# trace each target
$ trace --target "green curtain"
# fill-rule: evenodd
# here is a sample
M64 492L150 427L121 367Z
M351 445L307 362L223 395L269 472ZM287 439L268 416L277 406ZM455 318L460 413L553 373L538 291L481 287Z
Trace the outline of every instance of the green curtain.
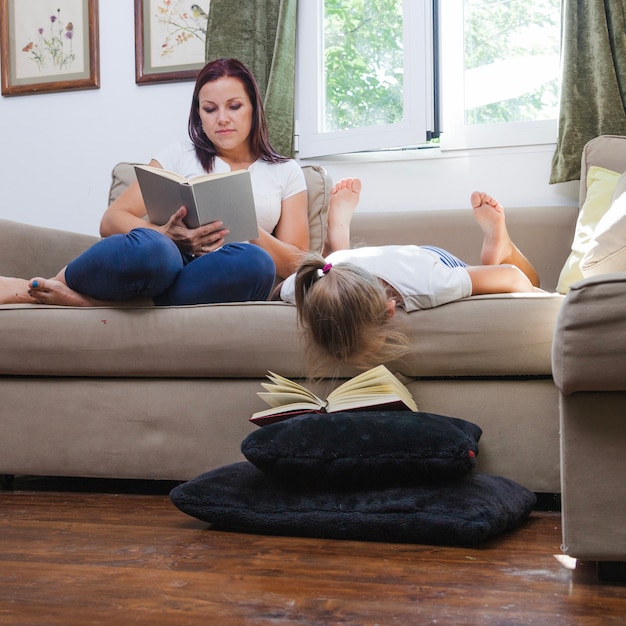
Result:
M246 64L252 71L259 85L267 117L270 140L274 148L280 153L287 156L294 156L294 120L296 29L297 0L245 0L237 2L230 0L211 0L207 26L206 61L227 57L236 58Z
M552 162L551 183L556 183L579 179L581 153L586 142L601 134L626 134L626 0L563 0L563 64L562 87L557 146Z

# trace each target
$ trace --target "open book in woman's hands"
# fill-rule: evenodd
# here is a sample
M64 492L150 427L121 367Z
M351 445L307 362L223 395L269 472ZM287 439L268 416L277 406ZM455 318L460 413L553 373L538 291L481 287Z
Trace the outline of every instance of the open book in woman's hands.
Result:
M257 393L271 408L254 413L250 420L260 426L287 419L293 416L308 412L313 413L348 411L372 407L396 410L404 409L417 412L418 408L409 390L382 364L354 377L339 386L327 396L326 400L321 399L303 386L291 380L271 372L267 376L271 383L261 383L266 391Z
M238 170L220 173L206 174L188 179L174 172L147 165L135 165L135 170L149 219L153 224L164 225L183 204L188 210L183 222L191 229L218 220L223 221L223 227L231 231L225 238L225 243L247 241L258 237L257 220L249 170Z

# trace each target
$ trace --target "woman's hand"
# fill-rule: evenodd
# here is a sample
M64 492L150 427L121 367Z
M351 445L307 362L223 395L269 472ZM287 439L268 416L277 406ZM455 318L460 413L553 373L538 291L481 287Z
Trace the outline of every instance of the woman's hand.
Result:
M194 229L189 229L184 223L184 218L187 212L186 207L182 206L172 216L164 226L160 227L161 232L172 240L182 251L195 256L200 256L212 252L220 247L224 245L224 238L230 230L222 228L223 224L221 221L215 221L204 225Z

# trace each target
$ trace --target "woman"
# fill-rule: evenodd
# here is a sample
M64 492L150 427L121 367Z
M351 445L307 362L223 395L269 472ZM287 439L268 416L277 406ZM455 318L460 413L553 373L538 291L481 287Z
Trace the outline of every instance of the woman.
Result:
M181 207L164 226L158 226L145 221L146 209L137 183L133 183L104 213L100 228L103 239L73 261L53 279L34 278L29 281L11 278L0 279L0 303L30 302L79 306L96 306L138 297L148 297L157 305L178 305L267 299L276 274L286 276L293 272L303 251L307 251L309 241L306 185L301 168L295 161L277 154L269 143L266 122L257 84L249 70L236 59L220 59L206 65L198 76L194 89L189 120L190 142L175 144L157 154L149 164L177 172L187 177L212 172L245 169L250 170L260 235L255 241L223 245L227 231L220 220L191 230L184 225L185 207Z
M513 243L507 230L502 206L490 196L481 192L474 192L471 197L474 216L483 232L483 241L480 266L469 266L445 250L431 246L399 245L349 249L351 218L358 202L361 185L359 179L343 179L332 189L328 219L327 239L324 252L329 256L309 255L296 272L277 288L274 297L296 304L312 345L320 349L330 362L344 362L365 367L402 355L404 337L390 329L388 323L398 305L408 312L435 307L473 295L536 291L539 286L539 277L529 261ZM320 357L318 352L315 356L319 367Z

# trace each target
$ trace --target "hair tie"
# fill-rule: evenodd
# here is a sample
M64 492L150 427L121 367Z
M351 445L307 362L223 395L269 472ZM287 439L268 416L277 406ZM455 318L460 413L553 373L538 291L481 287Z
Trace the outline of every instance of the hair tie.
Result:
M327 274L330 270L332 267L332 263L326 263L322 269L322 273L324 274Z

